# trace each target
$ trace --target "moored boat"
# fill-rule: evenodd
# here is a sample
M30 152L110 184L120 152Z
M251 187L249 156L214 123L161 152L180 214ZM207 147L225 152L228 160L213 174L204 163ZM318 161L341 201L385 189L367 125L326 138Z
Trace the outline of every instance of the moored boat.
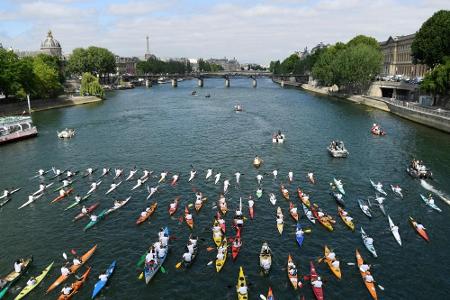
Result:
M3 144L19 140L36 136L38 133L37 129L32 123L31 117L15 116L5 117L0 118L0 145Z

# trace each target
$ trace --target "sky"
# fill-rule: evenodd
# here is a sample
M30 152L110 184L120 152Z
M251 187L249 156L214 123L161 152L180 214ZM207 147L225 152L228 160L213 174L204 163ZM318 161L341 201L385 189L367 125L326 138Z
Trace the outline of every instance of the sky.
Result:
M268 64L271 60L282 59L296 51L312 47L321 42L332 44L339 41L346 42L358 34L373 36L381 42L391 36L404 35L416 32L424 21L439 9L450 9L450 0L263 0L259 1L175 0L32 0L0 0L0 42L4 47L22 50L38 50L49 29L60 43L65 54L71 53L74 48L94 45L107 48L117 55L143 57L146 51L146 35L150 37L150 52L161 58L177 57L198 58L236 58L242 63Z

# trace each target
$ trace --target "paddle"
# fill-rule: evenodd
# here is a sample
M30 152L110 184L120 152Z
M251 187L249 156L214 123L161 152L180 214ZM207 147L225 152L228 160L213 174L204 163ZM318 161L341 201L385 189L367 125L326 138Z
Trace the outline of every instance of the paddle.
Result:
M213 264L214 261L211 261L207 263L207 267L208 266L212 264Z
M261 294L259 295L260 299L265 300L267 300L267 298L263 295Z
M177 269L179 269L182 265L183 262L181 261L179 262L175 265L176 270Z
M210 252L216 249L215 247L208 247L205 249L209 252Z
M62 255L65 260L67 261L68 259L67 254L64 252Z

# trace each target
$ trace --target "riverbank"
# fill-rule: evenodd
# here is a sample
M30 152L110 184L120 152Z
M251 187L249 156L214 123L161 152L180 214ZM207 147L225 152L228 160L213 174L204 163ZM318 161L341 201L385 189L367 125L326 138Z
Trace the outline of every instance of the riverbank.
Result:
M30 100L31 108L31 112L43 111L44 110L54 109L72 106L79 105L101 102L102 100L101 98L94 96L69 96L56 99L44 100ZM22 101L18 102L5 104L0 104L0 116L5 116L21 114L25 111L28 112L28 106L27 101Z
M414 102L409 102L376 97L360 95L347 95L334 92L330 87L319 87L309 84L305 84L289 81L282 81L274 78L273 81L283 86L298 88L311 92L322 95L330 96L350 101L354 103L360 104L379 109L388 112L390 112L398 116L423 125L449 133L450 133L450 112L446 110L422 107Z

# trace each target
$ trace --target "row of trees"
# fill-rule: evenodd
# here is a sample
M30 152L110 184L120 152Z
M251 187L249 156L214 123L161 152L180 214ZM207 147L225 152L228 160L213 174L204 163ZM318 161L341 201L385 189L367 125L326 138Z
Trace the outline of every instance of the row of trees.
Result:
M61 71L62 67L61 62L58 58L44 54L40 54L34 57L26 57L21 59L13 52L0 48L0 92L4 94L6 98L13 97L20 99L25 99L27 94L32 98L42 98L46 99L56 96L62 92L63 88L62 84L65 79Z
M217 64L211 63L202 59L199 59L198 62L198 67L199 71L204 72L215 72L224 70L222 66Z
M291 55L285 59L281 62L279 60L271 62L269 68L270 71L275 74L309 74L313 66L322 53L326 49L321 47L316 47L316 50L302 58L301 58L295 53Z
M104 81L106 77L110 74L116 72L116 63L114 54L106 48L102 48L93 46L91 46L86 49L82 48L78 48L74 49L67 63L67 72L71 74L80 76L84 73L88 72L92 74L97 76Z
M138 62L136 68L139 74L167 74L165 73L174 74L183 74L192 72L192 68L189 61L183 62L178 61L170 60L166 62L159 59L155 57L152 57L147 60Z

